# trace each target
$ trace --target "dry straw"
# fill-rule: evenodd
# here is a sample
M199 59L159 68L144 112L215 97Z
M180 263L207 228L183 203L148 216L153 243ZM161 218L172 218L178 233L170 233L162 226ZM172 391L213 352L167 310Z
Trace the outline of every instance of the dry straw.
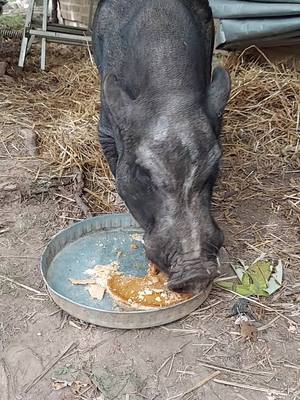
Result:
M281 205L283 211L292 222L299 223L300 209L299 181L296 171L300 171L299 115L300 109L299 102L299 74L282 66L275 66L262 57L239 56L232 54L223 60L231 75L233 90L224 120L224 133L222 139L224 154L223 170L219 186L214 201L224 207L255 197L261 197ZM52 67L48 73L42 73L37 70L29 72L11 84L0 81L2 101L0 128L4 133L13 124L32 128L38 135L41 157L50 162L57 173L61 175L79 168L83 173L85 184L85 198L92 211L96 213L120 210L120 206L116 200L114 182L100 148L97 136L97 122L100 109L99 100L99 83L97 70L88 57L73 55L69 51L65 56L59 55L64 64ZM54 52L48 61L51 66L59 59Z

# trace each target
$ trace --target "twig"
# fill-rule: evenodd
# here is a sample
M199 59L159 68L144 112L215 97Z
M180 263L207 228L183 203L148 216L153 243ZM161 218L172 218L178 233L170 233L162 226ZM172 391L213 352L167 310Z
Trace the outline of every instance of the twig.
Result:
M55 311L47 315L49 316L53 316L62 311L63 310L59 309Z
M267 329L275 323L273 322L276 322L280 317L281 319L281 315L278 315L268 323L262 326L257 328L258 331L263 331Z
M206 311L210 309L223 302L223 300L218 300L220 301L216 301L216 302L205 307L201 308L198 310L190 314L191 315L196 315L200 313L201 312Z
M211 380L213 379L221 373L220 371L215 371L215 372L209 375L201 381L201 382L194 386L190 389L185 392L184 392L168 398L167 400L172 400L177 398L182 397L193 392L207 383Z
M167 377L169 377L173 368L175 357L177 353L174 353L172 356L172 358L169 369L167 375Z
M232 382L224 380L214 379L213 382L220 384L222 384L228 386L236 387L246 389L263 392L266 393L271 393L280 396L287 396L287 393L278 391L277 389L261 387L253 386L240 383L236 382Z
M180 346L178 350L169 356L167 358L159 368L156 373L157 374L161 371L166 364L172 359L171 367L170 367L171 369L174 361L175 356L181 352L185 346L189 344L192 341L189 341ZM169 370L168 374L171 372L170 369ZM166 375L168 376L170 375Z
M43 372L39 375L25 388L24 393L26 393L36 384L53 368L55 364L56 364L61 360L63 356L65 356L67 352L68 352L76 346L78 345L73 342L71 343L70 343L60 355L49 364Z
M40 257L36 256L17 256L9 255L5 256L1 255L0 258L1 259L6 259L4 258L11 259L37 259Z
M47 294L42 292L38 290L28 286L20 283L12 279L2 275L0 275L0 278L8 281L22 288L32 292L39 295L46 296L47 296Z
M172 356L171 354L161 365L158 369L156 373L157 374L162 370L167 363L171 360Z
M272 375L274 374L270 372L258 371L250 371L233 368L228 367L224 367L206 362L201 360L197 360L197 362L201 365L205 367L210 368L217 370L235 374L240 375L264 375L262 376L269 375L267 376Z
M300 366L299 365L297 366L298 365L293 365L285 363L284 366L284 367L293 369L300 370Z
M216 342L212 343L214 344L211 344L209 348L205 350L206 351L202 354L205 355L209 353L207 352L209 352L216 346Z
M238 393L236 394L237 396L238 397L243 400L247 400L247 398L242 395Z

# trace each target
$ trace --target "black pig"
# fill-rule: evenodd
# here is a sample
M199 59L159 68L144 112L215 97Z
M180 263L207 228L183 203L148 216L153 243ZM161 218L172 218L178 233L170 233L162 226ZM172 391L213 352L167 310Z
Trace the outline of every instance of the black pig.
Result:
M102 106L99 128L100 143L116 180L118 191L132 214L145 231L145 246L147 257L169 276L169 288L178 291L200 292L218 275L217 254L223 242L223 236L211 214L211 197L218 171L221 152L218 139L222 115L230 93L230 78L223 68L217 67L211 76L211 67L214 37L214 30L212 14L207 0L101 0L94 17L93 32L93 52L102 80Z

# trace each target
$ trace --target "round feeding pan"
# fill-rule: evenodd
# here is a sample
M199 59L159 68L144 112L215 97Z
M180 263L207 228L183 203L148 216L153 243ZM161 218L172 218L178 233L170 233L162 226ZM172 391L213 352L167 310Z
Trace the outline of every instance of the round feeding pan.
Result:
M114 302L107 292L101 300L93 299L84 286L71 284L70 279L87 279L85 271L99 265L105 265L117 261L119 266L119 271L127 275L142 276L146 275L148 267L148 261L145 256L142 240L143 231L129 214L107 214L78 222L55 235L45 249L41 258L41 273L53 300L64 310L71 315L87 322L105 327L126 329L145 328L166 324L184 317L199 307L206 299L212 287L210 287L200 294L180 303L169 307L152 310L124 310L114 304Z

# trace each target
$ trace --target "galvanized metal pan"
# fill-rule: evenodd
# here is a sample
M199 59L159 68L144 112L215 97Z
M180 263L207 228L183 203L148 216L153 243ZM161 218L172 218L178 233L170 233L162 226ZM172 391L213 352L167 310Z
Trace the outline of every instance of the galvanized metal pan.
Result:
M79 222L58 233L49 243L43 253L40 264L41 272L51 296L58 306L71 315L87 322L105 327L125 329L144 328L157 326L169 323L184 317L199 307L206 299L210 292L210 288L186 301L169 307L156 310L124 310L115 305L109 294L106 293L102 300L95 300L90 297L85 287L72 285L69 279L81 279L86 278L85 271L99 264L108 264L114 261L118 261L120 271L128 275L145 276L148 266L148 262L145 256L142 240L143 231L129 214L107 214Z

